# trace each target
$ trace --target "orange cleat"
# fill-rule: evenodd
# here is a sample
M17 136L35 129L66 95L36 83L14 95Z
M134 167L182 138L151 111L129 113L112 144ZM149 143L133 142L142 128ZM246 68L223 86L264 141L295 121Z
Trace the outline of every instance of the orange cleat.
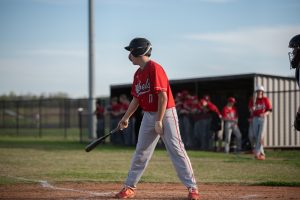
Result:
M118 194L117 193L115 197L121 199L127 199L132 198L134 197L136 192L134 191L136 190L130 187L126 187L126 185Z
M200 196L198 190L195 188L189 188L188 200L200 200Z
M266 160L265 155L261 154L257 154L255 157L255 159L260 160L265 160L265 158Z

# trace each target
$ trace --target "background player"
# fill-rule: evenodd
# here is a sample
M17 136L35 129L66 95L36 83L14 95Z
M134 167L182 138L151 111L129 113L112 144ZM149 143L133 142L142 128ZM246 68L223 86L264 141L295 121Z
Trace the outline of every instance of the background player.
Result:
M104 136L104 114L105 110L101 103L101 100L97 100L96 103L96 110L94 112L95 116L96 114L97 122L97 127L96 131L97 135L97 138L99 138L103 136Z
M178 176L183 183L189 190L188 199L193 200L199 199L199 195L191 164L181 139L178 123L178 119L174 100L166 73L160 65L150 59L152 48L151 44L146 38L134 38L125 49L130 51L129 60L135 65L139 65L139 69L135 73L131 93L133 98L126 112L120 121L118 126L122 129L128 127L128 120L140 105L144 112L139 133L138 141L135 152L133 156L130 169L124 187L116 196L118 198L132 198L135 196L136 186L148 164L158 141L161 137L164 143L175 168Z
M197 107L197 111L196 116L197 114L197 119L194 126L194 136L198 143L200 142L200 148L203 150L212 150L213 148L214 136L212 133L211 128L212 114L213 112L217 114L221 120L222 116L218 108L212 103L203 98L198 102Z
M292 48L292 52L289 52L289 54L290 64L291 68L296 69L295 74L296 79L299 87L300 87L300 34L298 34L291 39L289 43L289 48ZM294 125L295 129L299 131L300 131L300 105L298 108L298 111L295 118Z
M263 146L265 134L264 135L265 125L265 119L269 114L272 110L272 107L270 102L268 98L264 96L264 88L261 84L255 88L256 93L256 98L250 99L249 106L250 113L251 113L253 117L252 120L252 124L253 132L255 139L255 149L254 154L255 152L255 158L259 160L265 160L265 155Z
M227 101L227 103L224 107L222 111L222 115L224 123L225 143L225 153L229 153L230 149L231 136L232 132L234 134L236 138L237 147L237 151L238 153L241 149L241 134L240 130L238 126L238 118L237 111L234 105L236 102L235 98L231 97L229 97Z

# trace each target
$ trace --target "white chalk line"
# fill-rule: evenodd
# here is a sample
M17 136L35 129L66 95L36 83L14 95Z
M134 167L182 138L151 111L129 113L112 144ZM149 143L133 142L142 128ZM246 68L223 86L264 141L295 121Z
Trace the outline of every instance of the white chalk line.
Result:
M110 196L116 194L113 192L93 192L84 190L80 190L68 188L58 187L52 185L45 180L37 180L29 179L21 177L17 177L9 176L8 177L12 178L29 182L39 183L42 187L52 189L54 190L67 191L75 192L87 194L95 196L100 196L105 197Z
M52 185L47 181L43 180L37 180L29 179L21 177L6 176L15 179L21 180L29 182L39 183L42 187L51 189L55 190L68 191L82 193L91 195L96 196L106 197L109 196L116 194L115 192L104 192L98 193L100 192L94 192L82 190L80 190L68 188L57 187ZM249 194L251 195L247 195L240 197L238 198L240 199L250 199L259 197L259 195L253 194Z

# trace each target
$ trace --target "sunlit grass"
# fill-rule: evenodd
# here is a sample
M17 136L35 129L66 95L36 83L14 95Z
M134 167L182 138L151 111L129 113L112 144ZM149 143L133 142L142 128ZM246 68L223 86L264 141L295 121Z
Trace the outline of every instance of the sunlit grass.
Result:
M89 181L112 182L123 182L127 175L131 158L134 152L134 147L118 147L110 145L103 145L88 153L84 152L85 143L80 143L76 141L40 139L32 138L4 137L0 137L0 184L7 184L23 181L15 178L21 177L31 180L66 181ZM300 175L300 151L267 151L267 161L256 161L251 154L238 154L240 155L198 151L188 151L194 170L195 176L199 183L230 183L241 184L299 185ZM167 153L163 148L157 148L141 180L143 182L179 182L176 173Z

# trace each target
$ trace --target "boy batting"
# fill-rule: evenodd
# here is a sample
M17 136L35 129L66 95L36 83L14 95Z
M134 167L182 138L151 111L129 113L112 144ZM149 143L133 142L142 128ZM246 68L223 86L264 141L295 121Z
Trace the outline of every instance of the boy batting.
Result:
M118 124L119 128L122 129L127 128L129 119L139 106L143 109L144 113L142 120L135 152L132 159L128 175L123 188L116 196L118 198L133 198L136 193L136 187L151 158L159 138L162 138L179 178L188 190L188 200L199 200L199 195L191 163L185 149L179 132L178 119L174 100L167 76L162 66L150 59L152 48L151 44L146 38L134 38L125 49L129 51L129 59L133 65L139 66L134 75L134 79L131 92L133 98L126 112Z

